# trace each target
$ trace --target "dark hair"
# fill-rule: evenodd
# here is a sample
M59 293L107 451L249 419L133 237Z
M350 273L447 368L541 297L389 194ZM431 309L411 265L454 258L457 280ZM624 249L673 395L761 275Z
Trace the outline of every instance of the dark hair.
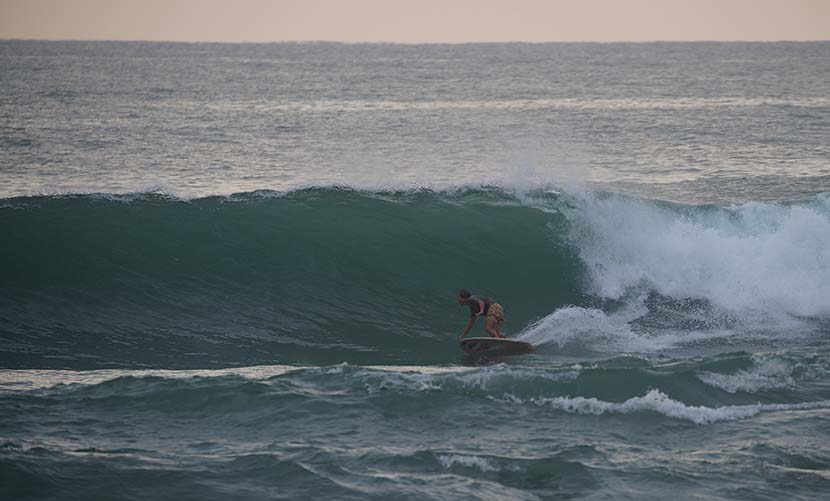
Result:
M465 289L460 289L458 293L458 296L465 299L470 297L471 295L470 291L469 291Z

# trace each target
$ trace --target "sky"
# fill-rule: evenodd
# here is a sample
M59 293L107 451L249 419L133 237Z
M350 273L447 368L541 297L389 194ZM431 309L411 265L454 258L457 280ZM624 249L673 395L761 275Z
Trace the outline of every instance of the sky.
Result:
M712 40L727 41L830 40L830 0L196 0L0 0L0 39L203 41L233 42L312 41L430 43L584 41L673 41Z

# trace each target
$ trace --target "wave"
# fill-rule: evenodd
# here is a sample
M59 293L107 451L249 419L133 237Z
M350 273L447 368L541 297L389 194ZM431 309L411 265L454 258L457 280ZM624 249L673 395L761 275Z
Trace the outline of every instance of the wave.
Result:
M353 366L344 364L320 367L275 366L193 371L145 370L116 370L108 371L0 370L0 402L7 402L9 409L26 408L48 420L58 408L89 416L101 415L116 421L142 416L147 419L211 420L220 415L226 423L250 423L282 413L299 421L367 408L394 414L410 406L429 408L492 408L492 412L509 407L529 405L579 415L655 415L701 425L752 418L762 414L830 409L825 382L829 364L826 356L815 358L781 355L755 356L739 352L728 356L687 359L621 357L588 364L562 364L551 366L514 366L503 364L482 367L386 366ZM748 384L736 388L721 381L745 380L744 374L756 368L798 359L800 366L787 375L788 385ZM444 456L438 458L446 467L463 466L487 471L502 469L487 458ZM10 411L2 414L21 431L36 425Z
M791 388L796 384L793 376L795 365L777 357L768 357L758 356L753 358L753 366L748 369L742 369L733 374L724 374L709 372L703 372L698 377L705 383L731 393L744 392L755 392L774 389Z
M346 188L314 188L283 193L261 192L183 200L156 194L59 196L6 199L0 209L0 225L8 243L0 249L0 333L6 346L0 349L0 366L12 368L203 368L283 364L444 364L457 361L456 351L447 348L467 320L453 300L461 287L497 298L507 309L506 332L534 342L590 352L651 352L697 345L728 345L740 338L789 341L825 328L830 290L830 197L822 194L804 202L747 204L736 206L685 206L596 192L492 189L357 191Z
M629 355L590 362L565 362L552 365L516 365L504 363L481 366L448 365L394 366L340 364L328 366L295 366L287 365L242 367L206 370L126 369L100 370L0 370L0 393L15 394L97 397L106 398L113 395L143 397L171 389L196 392L225 391L229 388L270 388L278 393L285 390L311 396L352 392L367 395L443 392L459 396L491 396L509 393L523 399L566 394L615 399L633 397L656 387L666 388L687 402L728 404L746 402L750 393L776 399L798 394L806 398L821 394L822 383L830 372L830 358L826 355L791 352L760 355L736 352L717 356L688 358L646 357Z
M12 442L0 444L0 473L17 481L4 488L3 493L22 498L37 492L39 497L66 498L66 492L73 492L72 499L94 497L100 478L119 480L122 486L120 496L126 499L142 499L149 491L153 498L181 498L183 491L205 490L205 485L234 483L234 495L246 499L273 498L276 491L279 499L309 498L309 493L335 499L384 499L399 497L402 483L408 496L420 499L445 499L448 493L486 498L538 499L537 495L526 490L564 493L571 497L596 488L597 484L590 461L606 456L591 446L560 447L556 452L531 456L486 455L448 448L406 445L381 447L297 444L293 442L265 447L247 446L219 456L178 450L175 462L167 458L160 451L133 449L70 448L66 443L34 447Z
M640 397L635 397L620 403L603 401L592 397L560 397L532 399L531 403L548 406L571 413L600 415L610 413L626 414L644 412L655 412L671 418L687 420L697 424L709 424L721 421L730 421L744 419L768 412L822 409L830 409L830 400L784 404L761 404L719 407L691 406L670 398L659 390L655 389ZM508 395L504 400L514 403L525 403L521 400Z

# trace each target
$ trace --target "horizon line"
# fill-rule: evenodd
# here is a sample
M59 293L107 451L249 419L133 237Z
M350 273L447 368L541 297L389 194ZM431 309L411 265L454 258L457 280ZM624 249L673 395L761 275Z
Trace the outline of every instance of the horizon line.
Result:
M227 40L167 40L131 39L39 38L0 38L0 42L96 42L182 44L228 44L251 45L288 44L330 44L353 45L467 45L512 44L538 45L553 44L651 44L662 43L666 44L677 43L806 43L830 43L830 39L783 39L777 40L727 39L651 40L560 40L538 41L513 40L505 41L464 41L460 42L434 41L371 41L315 40L273 40L269 41Z

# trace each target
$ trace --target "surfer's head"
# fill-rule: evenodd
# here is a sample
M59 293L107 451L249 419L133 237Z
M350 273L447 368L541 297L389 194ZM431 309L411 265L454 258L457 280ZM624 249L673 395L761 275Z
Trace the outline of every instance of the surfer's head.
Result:
M465 289L460 289L458 293L458 295L457 299L459 304L462 305L467 304L471 295L470 291L469 291Z

